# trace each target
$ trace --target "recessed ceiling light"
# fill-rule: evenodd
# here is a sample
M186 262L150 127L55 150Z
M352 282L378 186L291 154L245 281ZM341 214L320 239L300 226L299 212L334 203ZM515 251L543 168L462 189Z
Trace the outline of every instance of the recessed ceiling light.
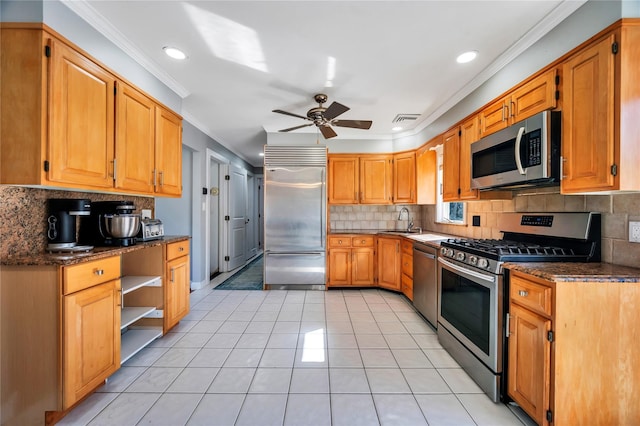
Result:
M477 57L478 52L474 50L475 51L471 51L465 52L459 55L455 60L459 63L467 63L473 60Z
M391 129L393 131L398 131L403 129L404 128L400 126L396 126Z
M261 152L260 151L259 156L264 156L264 154L265 153Z
M177 48L168 46L164 46L166 47L163 47L164 52L170 57L175 59L182 60L186 59L187 55L184 52Z

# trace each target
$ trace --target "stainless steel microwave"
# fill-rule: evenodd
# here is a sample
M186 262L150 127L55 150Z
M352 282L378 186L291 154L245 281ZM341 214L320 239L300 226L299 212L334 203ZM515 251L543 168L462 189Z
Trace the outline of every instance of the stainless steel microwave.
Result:
M509 188L513 189L558 184L560 177L560 147L561 131L560 112L552 111L544 111L479 140L471 145L471 187L475 189Z

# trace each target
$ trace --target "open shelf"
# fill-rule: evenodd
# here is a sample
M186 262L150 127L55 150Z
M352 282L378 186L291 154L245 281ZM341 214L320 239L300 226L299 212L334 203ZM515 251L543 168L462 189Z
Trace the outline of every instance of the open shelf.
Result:
M131 328L121 335L121 363L123 363L133 356L142 349L154 340L162 336L162 327L139 327L135 328Z
M126 307L121 309L121 329L122 329L130 325L139 319L144 317L157 309L154 307Z
M157 287L162 287L162 280L160 276L123 276L121 279L122 294L126 294L144 286Z

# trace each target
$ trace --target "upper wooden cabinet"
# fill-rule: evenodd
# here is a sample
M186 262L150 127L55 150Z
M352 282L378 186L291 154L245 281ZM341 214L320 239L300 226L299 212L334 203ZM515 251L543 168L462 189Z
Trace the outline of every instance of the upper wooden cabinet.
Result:
M166 109L128 84L80 50L42 24L20 24L2 23L0 46L3 52L0 66L2 75L0 100L4 106L0 112L1 131L0 156L0 184L38 185L153 195L181 195L181 124L181 118L171 113L171 129L162 121L158 123L158 108L166 115ZM165 187L154 191L153 170L159 174L159 183L164 179ZM158 161L158 151L162 156Z
M359 198L359 156L328 155L328 200L329 204L358 204Z
M437 178L438 174L437 165L437 154L435 150L430 148L442 143L442 134L433 139L416 151L416 203L422 205L434 205L437 201Z
M360 157L360 204L393 204L393 170L392 155L381 154L383 155L368 155Z
M471 188L471 166L470 162L471 144L478 140L478 116L473 116L461 125L450 130L443 135L443 199L445 202L465 200L472 200L478 198L478 191Z
M393 159L393 183L394 203L399 203L412 204L416 202L416 158L415 151L408 151L394 154Z
M479 114L480 126L480 138L495 132L544 110L555 108L557 103L556 88L557 85L556 70L552 69L530 80L515 88L508 94L502 98L484 108Z
M561 194L626 190L640 191L640 174L636 171L640 160L640 147L638 143L640 132L640 123L637 106L640 95L640 81L637 77L640 61L640 21L626 22L588 44L566 60L563 64L562 167Z

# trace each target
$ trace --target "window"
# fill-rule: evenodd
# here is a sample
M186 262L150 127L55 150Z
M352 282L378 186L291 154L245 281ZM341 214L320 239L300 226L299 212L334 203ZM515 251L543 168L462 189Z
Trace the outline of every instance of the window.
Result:
M436 203L436 222L441 223L454 224L458 224L462 225L466 224L466 203L462 202L444 202L442 197L443 187L443 145L439 145L435 148L437 155L437 187L438 187Z

